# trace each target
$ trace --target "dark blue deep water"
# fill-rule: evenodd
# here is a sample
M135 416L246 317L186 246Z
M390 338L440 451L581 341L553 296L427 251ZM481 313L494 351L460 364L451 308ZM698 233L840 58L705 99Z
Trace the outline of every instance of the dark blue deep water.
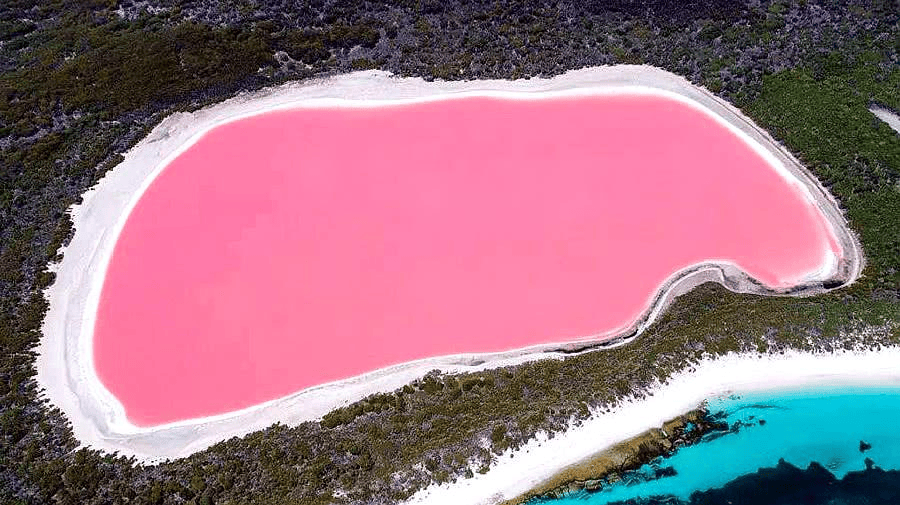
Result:
M755 393L716 399L709 402L710 412L720 414L734 429L723 434L713 434L703 441L627 475L623 481L596 493L580 493L563 499L542 501L546 504L603 505L613 503L672 504L730 504L735 505L780 504L789 505L900 504L900 470L900 451L900 387L836 387Z

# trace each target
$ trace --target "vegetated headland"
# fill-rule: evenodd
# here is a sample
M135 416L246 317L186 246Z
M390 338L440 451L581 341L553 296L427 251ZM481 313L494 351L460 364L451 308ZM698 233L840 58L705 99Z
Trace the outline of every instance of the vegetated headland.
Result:
M144 2L112 5L108 2L25 2L5 2L0 11L0 389L0 501L31 503L99 503L131 501L141 503L391 503L430 485L485 471L505 448L520 446L540 431L555 432L679 372L701 358L737 351L776 353L784 349L830 350L900 344L900 137L866 108L873 102L900 111L900 25L895 1L640 2L523 4L519 2L311 3L299 8L273 3ZM188 458L151 465L78 446L61 412L46 404L34 380L34 355L46 306L42 291L54 281L52 262L73 231L65 210L157 122L175 110L186 110L275 83L365 68L443 79L506 78L557 74L569 69L609 63L648 63L682 75L732 102L797 156L835 196L866 252L867 268L854 285L817 297L794 299L735 294L709 284L679 298L637 341L614 349L465 375L432 374L392 393L376 395L295 427L278 426L221 443Z

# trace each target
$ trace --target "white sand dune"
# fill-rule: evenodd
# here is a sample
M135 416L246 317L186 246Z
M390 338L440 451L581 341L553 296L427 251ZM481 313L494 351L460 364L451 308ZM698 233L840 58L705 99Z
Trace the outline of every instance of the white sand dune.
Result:
M558 350L596 349L598 339L607 339L606 346L623 344L638 335L676 296L705 281L717 281L734 291L783 295L807 295L824 292L824 281L852 282L860 273L864 260L857 240L847 227L839 208L829 194L788 152L727 102L673 74L648 66L617 66L576 70L554 78L511 81L427 82L420 79L396 78L384 72L368 71L301 83L293 83L240 96L192 113L176 113L161 122L147 137L125 154L125 160L84 195L83 203L71 209L76 231L61 263L53 266L58 277L47 293L50 303L39 350L38 379L52 403L60 407L72 422L76 438L83 444L149 461L186 456L224 439L262 429L276 422L291 424L316 419L329 411L371 393L395 389L434 369L461 372L509 365L535 359L562 358ZM103 279L119 232L143 192L166 165L211 129L226 122L274 110L301 107L375 107L389 103L428 101L463 96L499 96L517 99L618 93L651 93L670 97L696 107L738 135L826 216L830 230L841 246L842 256L826 255L817 271L809 272L800 285L784 291L771 291L728 262L712 260L676 273L662 286L642 318L612 335L592 336L579 343L557 343L499 353L444 356L402 364L306 390L247 409L212 417L144 428L130 424L120 403L99 381L93 365L92 333Z

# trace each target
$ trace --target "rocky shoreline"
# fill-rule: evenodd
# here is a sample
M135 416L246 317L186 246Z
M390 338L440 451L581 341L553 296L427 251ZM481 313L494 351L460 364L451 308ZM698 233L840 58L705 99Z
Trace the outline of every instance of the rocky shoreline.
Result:
M633 438L619 443L578 464L565 468L551 478L529 492L514 499L506 501L501 505L518 505L536 499L551 499L560 498L583 491L594 492L621 481L627 472L635 470L657 458L670 456L680 448L696 443L709 434L727 431L730 429L727 423L721 421L717 415L711 414L704 404L696 409L663 423L661 427L648 430Z

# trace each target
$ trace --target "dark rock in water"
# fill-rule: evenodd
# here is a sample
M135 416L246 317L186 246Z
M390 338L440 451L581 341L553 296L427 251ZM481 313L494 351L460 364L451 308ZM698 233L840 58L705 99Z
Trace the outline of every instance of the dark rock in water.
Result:
M666 466L668 467L658 468L654 469L654 478L658 479L666 477L671 477L677 475L677 472L675 468L671 466Z
M764 468L755 473L742 476L728 483L722 488L693 493L690 498L690 503L707 505L728 503L730 501L743 504L802 503L815 503L807 500L809 492L830 487L836 480L832 474L820 464L813 462L805 471L787 463L782 459L775 468Z
M758 422L760 426L764 426L766 424L766 420L760 418Z
M838 479L819 463L813 462L804 470L781 460L775 468L764 468L754 473L741 476L720 488L695 492L685 501L672 496L658 496L628 500L625 504L632 505L805 505L900 505L900 470L885 471L876 467L870 458L866 458L866 470L848 473L843 479Z
M861 440L859 443L859 450L862 454L872 448L872 445Z
M673 467L656 467L655 461L673 454L678 448L707 440L709 435L717 431L721 434L731 432L733 428L723 421L723 416L712 417L706 409L701 407L664 423L660 428L653 428L631 439L618 443L585 461L564 470L527 494L515 499L511 503L523 503L533 498L546 499L558 498L596 491L612 485L627 485L649 480L673 476L678 474ZM652 471L640 470L643 465L651 465Z

